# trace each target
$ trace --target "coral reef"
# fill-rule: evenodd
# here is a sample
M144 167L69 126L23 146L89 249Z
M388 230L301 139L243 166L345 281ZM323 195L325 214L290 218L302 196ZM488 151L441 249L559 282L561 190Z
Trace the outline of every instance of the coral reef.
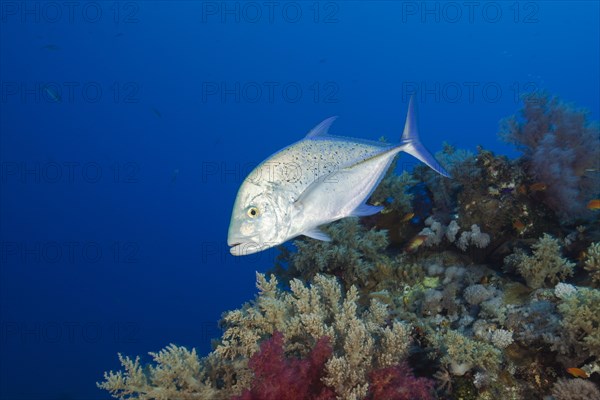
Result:
M116 398L138 400L163 399L243 400L248 399L432 400L547 399L598 399L600 380L600 219L596 211L585 209L589 199L599 195L600 146L597 125L586 120L586 115L549 96L536 94L525 98L522 114L503 121L501 135L524 151L522 157L512 160L479 147L474 153L447 145L435 156L454 178L447 179L421 165L399 176L390 169L369 202L384 206L383 213L363 218L348 218L321 228L333 238L329 243L301 237L291 246L281 246L277 264L265 275L257 273L258 295L251 301L223 315L220 323L223 333L208 356L199 358L195 351L173 345L151 355L150 363L119 355L123 370L106 373L100 386Z

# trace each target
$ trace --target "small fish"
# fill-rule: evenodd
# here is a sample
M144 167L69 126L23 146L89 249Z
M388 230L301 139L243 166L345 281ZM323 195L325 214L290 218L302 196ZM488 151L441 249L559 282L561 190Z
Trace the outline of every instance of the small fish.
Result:
M522 184L523 185L519 185L517 192L522 195L526 195L527 194L527 190L526 186Z
M328 118L310 131L305 138L279 151L258 165L243 182L238 192L233 208L227 239L231 254L238 256L255 253L278 245L301 235L324 241L331 241L330 237L320 230L319 226L347 217L364 217L380 212L384 207L368 205L366 202L382 179L397 154L403 151L412 155L440 174L450 176L420 142L416 122L415 101L411 98L403 134L399 145L394 145L329 135L328 130L336 117Z
M428 237L429 236L423 235L417 235L406 245L405 250L406 251L410 253L416 251L425 241Z
M524 223L520 220L518 219L514 221L513 222L513 226L518 233L522 232L525 228L526 227Z
M567 372L573 376L576 377L585 379L589 377L587 373L583 370L579 368L567 368Z
M591 210L596 210L600 209L600 199L592 199L594 200L590 200L587 205L587 208Z
M415 215L415 213L413 212L409 212L411 213L407 213L402 219L401 222L407 222L411 220Z
M541 182L540 182L530 185L529 189L532 191L543 191L547 189L547 185Z
M44 91L49 99L52 101L57 103L62 102L62 98L61 96L55 88L48 86L44 86Z

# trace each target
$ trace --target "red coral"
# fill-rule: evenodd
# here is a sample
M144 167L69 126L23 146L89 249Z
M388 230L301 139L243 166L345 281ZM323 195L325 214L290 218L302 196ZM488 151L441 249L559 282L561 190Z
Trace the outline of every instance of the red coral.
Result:
M433 381L426 378L416 378L407 364L403 363L398 365L373 371L369 374L370 382L370 391L368 399L373 400L433 400Z
M285 358L283 346L283 334L275 332L272 338L262 343L260 351L251 357L249 364L255 375L251 389L245 391L241 396L232 398L232 400L335 400L335 393L321 382L321 378L324 374L324 367L326 362L332 354L332 350L328 336L319 339L315 346L305 359Z

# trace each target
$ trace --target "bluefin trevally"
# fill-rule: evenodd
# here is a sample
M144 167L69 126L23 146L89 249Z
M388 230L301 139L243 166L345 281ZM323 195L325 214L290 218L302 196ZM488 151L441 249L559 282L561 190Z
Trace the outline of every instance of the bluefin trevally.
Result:
M318 227L349 216L368 216L381 211L382 206L369 206L366 202L382 179L396 155L402 151L412 155L442 175L450 176L419 141L414 96L410 100L405 125L400 144L394 145L379 142L329 135L328 130L336 117L330 117L315 127L301 140L279 151L258 165L242 183L235 201L228 233L228 242L231 254L238 256L255 253L283 243L300 235L326 241L331 239Z

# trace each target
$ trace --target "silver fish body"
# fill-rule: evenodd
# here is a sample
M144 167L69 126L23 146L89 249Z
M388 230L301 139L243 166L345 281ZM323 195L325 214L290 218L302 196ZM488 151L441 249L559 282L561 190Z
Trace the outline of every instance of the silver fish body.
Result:
M317 126L303 139L279 151L258 165L245 180L239 189L233 209L228 235L228 244L233 255L243 255L255 253L280 244L301 234L320 240L330 240L326 234L319 230L318 226L351 216L367 216L379 212L382 207L369 206L366 202L382 179L394 158L400 151L405 151L419 159L441 174L449 176L419 141L415 117L414 103L411 99L401 144L389 145L384 143L329 135L327 131L336 117L329 118Z

